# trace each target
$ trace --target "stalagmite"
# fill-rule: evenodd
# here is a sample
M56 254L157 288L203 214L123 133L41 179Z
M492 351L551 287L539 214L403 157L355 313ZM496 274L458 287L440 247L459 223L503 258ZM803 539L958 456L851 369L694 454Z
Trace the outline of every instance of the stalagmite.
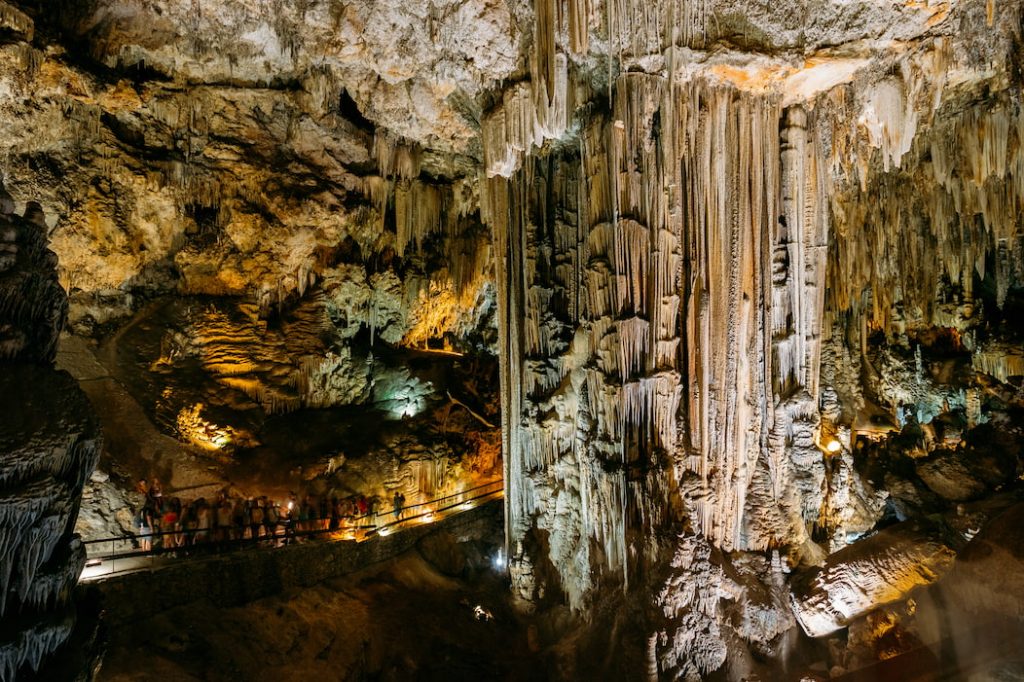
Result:
M86 397L68 374L52 369L57 339L67 315L67 297L57 283L56 258L47 248L43 223L37 218L38 207L30 206L24 217L3 212L0 219L0 273L0 355L4 418L0 422L0 611L5 627L0 640L0 680L12 680L34 672L46 678L45 665L54 665L54 653L68 640L75 625L76 608L70 593L85 562L85 550L73 532L83 485L99 458L99 427ZM89 665L89 651L74 652L83 666ZM0 209L7 208L4 193L0 187Z

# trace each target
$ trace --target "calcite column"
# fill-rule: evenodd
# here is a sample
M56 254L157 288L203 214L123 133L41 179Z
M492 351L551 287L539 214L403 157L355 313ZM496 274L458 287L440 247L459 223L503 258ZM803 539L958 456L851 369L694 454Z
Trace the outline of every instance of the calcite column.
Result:
M557 584L575 607L583 605L596 578L613 573L623 585L644 580L648 568L664 558L660 538L689 526L726 550L766 546L791 526L786 496L772 492L771 436L777 400L815 391L825 222L817 212L816 171L802 112L791 114L792 142L780 149L780 107L774 98L701 82L672 85L662 77L628 73L616 80L611 111L591 115L580 128L579 141L543 156L525 155L518 169L494 164L484 184L484 205L497 247L509 534L513 577L524 597L546 580ZM817 423L815 402L803 400L799 410L812 430ZM788 464L776 472L783 480L792 470ZM762 518L762 524L747 524L749 513Z
M66 318L67 296L57 282L55 255L46 248L46 227L38 208L30 205L24 216L13 214L10 202L0 197L0 344L0 490L0 650L0 680L12 680L34 670L42 679L89 678L89 654L76 650L73 656L61 657L58 652L76 627L76 606L71 596L85 562L85 549L74 532L84 482L94 468L100 449L99 426L86 397L70 374L52 368L58 336Z

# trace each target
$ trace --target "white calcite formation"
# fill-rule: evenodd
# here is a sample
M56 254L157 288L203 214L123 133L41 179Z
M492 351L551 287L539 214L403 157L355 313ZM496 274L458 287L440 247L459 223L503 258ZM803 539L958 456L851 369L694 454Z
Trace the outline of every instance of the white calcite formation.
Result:
M666 5L539 2L529 80L510 86L483 121L483 215L495 234L507 484L507 520L514 592L542 602L556 585L573 608L585 609L603 582L642 586L679 551L664 537L671 528L687 547L692 533L723 551L754 551L786 546L791 561L813 563L875 526L888 497L859 478L848 449L865 379L833 364L822 383L822 364L864 355L869 331L894 335L941 325L968 333L972 311L945 307L972 302L971 277L984 277L986 258L996 257L999 306L1020 275L1020 87L1002 67L1018 47L1013 29L1021 8L970 2L900 8L867 19L874 41L848 48L856 59L823 50L806 60L704 53L717 3ZM864 576L857 599L833 596L829 615L800 617L808 633L819 636L937 576L930 544L922 539L920 548L883 547L878 563L821 574L822 591ZM696 631L722 643L731 637L694 626L695 614L713 614L719 590L710 577L673 578L655 599L678 629L661 635L653 665L666 674L685 676L721 665L717 645L694 643ZM951 391L923 376L891 380L907 395L873 391L896 422L911 408L925 422L958 404ZM608 31L604 45L580 37L579 8ZM603 76L585 56L604 48L616 58ZM704 596L683 599L683 586ZM895 31L912 44L889 41Z
M70 636L76 622L76 606L70 598L85 562L85 550L74 531L83 485L96 463L100 450L99 427L86 398L70 375L51 368L57 340L67 310L66 296L56 282L55 257L46 247L44 228L31 219L31 209L26 217L5 212L0 215L0 246L5 257L0 266L0 327L4 339L0 373L3 419L0 423L0 618L4 624L0 638L0 680L13 680L35 670L45 679L55 653ZM89 652L76 653L86 675ZM5 197L0 197L4 210L11 210Z

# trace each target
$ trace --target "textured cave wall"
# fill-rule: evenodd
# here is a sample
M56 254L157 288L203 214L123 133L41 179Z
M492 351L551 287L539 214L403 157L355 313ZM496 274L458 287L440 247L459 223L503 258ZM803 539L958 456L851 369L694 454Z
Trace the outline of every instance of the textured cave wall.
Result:
M210 373L271 413L363 397L366 389L344 350L357 337L420 348L441 338L463 349L485 350L492 299L497 309L510 566L515 594L528 606L561 604L592 615L617 602L642 611L646 673L691 679L728 663L738 675L754 669L747 646L764 659L781 656L796 619L814 634L840 627L874 606L906 595L878 588L929 582L946 569L953 541L914 555L897 539L842 552L886 516L947 512L1014 479L1020 460L958 447L981 429L1013 431L1011 406L1020 404L1022 239L1021 7L1019 1L967 0L899 3L835 0L641 2L588 0L382 2L92 0L73 4L42 1L0 5L1 146L5 182L19 207L38 199L72 297L72 327L91 334L158 293L231 295L245 319L204 321L169 345L169 353L227 355L245 367L213 366ZM863 461L881 453L913 474L863 475ZM301 327L290 347L265 328L286 313ZM844 589L861 569L876 576L861 596ZM323 331L342 340L329 356L319 338Z
M370 4L301 6L257 2L193 7L176 3L27 3L3 4L13 28L0 39L0 81L9 95L0 103L5 184L19 206L32 199L42 206L60 264L61 283L71 292L71 327L79 333L101 334L154 295L169 293L228 295L256 299L264 317L292 306L311 289L332 289L352 266L363 266L366 275L351 278L365 305L348 307L373 327L375 286L362 279L394 275L402 288L406 343L412 346L446 333L461 339L478 300L488 296L489 241L477 218L471 127L475 98L484 85L514 69L517 33L501 3L458 4L433 10ZM423 21L434 22L434 34L417 30ZM391 49L396 35L407 36L400 49Z
M623 580L660 551L657 532L690 521L693 529L724 549L763 549L786 538L799 544L803 524L793 523L787 506L803 503L816 512L815 500L801 500L790 459L816 451L820 478L806 487L816 494L823 473L811 433L816 425L817 374L826 222L807 195L816 193L815 157L802 108L783 114L777 96L750 97L731 87L700 82L672 87L661 77L630 74L616 81L613 111L592 121L582 134L580 149L532 161L509 179L489 179L488 209L504 259L498 280L509 292L500 300L503 354L509 361L504 391L509 418L510 518L513 545L522 542L532 524L544 530L571 604L582 606L595 568L615 570ZM530 557L517 547L529 572Z
M66 317L67 296L57 283L54 254L46 248L45 227L38 222L38 206L30 207L25 216L9 213L13 205L3 195L0 224L0 328L3 338L0 378L3 419L0 423L0 618L0 680L26 679L33 673L44 679L58 679L70 674L85 680L90 676L90 651L86 648L75 651L68 668L59 667L60 650L76 626L77 608L71 596L85 562L85 549L74 531L84 483L96 464L100 448L99 426L84 394L69 374L52 369L57 339Z

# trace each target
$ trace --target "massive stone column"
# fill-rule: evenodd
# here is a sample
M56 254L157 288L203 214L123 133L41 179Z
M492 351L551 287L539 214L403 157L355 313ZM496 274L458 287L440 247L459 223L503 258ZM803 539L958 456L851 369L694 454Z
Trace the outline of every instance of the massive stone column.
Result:
M487 182L487 207L498 250L509 511L513 579L524 596L539 588L537 558L548 556L571 605L582 606L597 577L612 571L625 583L661 554L664 530L690 528L724 549L762 549L803 528L799 512L803 490L791 483L794 468L814 461L791 463L794 432L805 460L822 460L815 445L817 376L827 223L819 197L816 149L802 108L783 115L778 99L699 81L674 85L660 76L625 74L615 82L612 111L587 119L577 142L542 158L527 157L507 179L495 173Z
M948 279L955 299L970 298L973 278L993 255L998 300L1004 301L1019 269L1018 119L1016 99L1001 95L963 115L969 87L945 80L952 61L971 79L990 78L981 68L1017 40L989 17L990 37L974 52L944 37L918 35L918 50L847 60L830 55L804 68L721 62L699 53L703 4L692 3L680 14L666 5L602 4L608 80L577 53L588 48L569 3L566 23L545 3L538 4L529 79L508 86L482 121L484 172L480 200L497 248L510 567L516 594L529 604L563 601L581 611L616 588L654 596L659 624L649 646L652 670L684 676L704 673L725 661L724 603L755 604L725 568L751 560L761 568L763 631L740 636L765 641L794 623L783 594L787 570L816 564L876 524L886 501L855 472L850 447L864 382L873 383L865 356L868 335L892 330L902 309L925 323L964 328L947 306L935 306L936 286ZM962 22L985 22L977 3L963 9ZM891 66L886 72L865 68L872 58Z
M85 562L85 549L74 532L84 482L94 468L100 451L99 427L85 396L71 376L52 367L58 339L67 311L67 296L56 281L56 256L46 248L46 226L38 207L30 205L23 216L12 213L11 202L0 197L0 379L0 534L0 680L20 679L31 671L43 679L63 679L72 674L86 680L90 675L88 652L74 651L74 656L62 657L57 653L72 635L76 622L76 605L71 596Z

